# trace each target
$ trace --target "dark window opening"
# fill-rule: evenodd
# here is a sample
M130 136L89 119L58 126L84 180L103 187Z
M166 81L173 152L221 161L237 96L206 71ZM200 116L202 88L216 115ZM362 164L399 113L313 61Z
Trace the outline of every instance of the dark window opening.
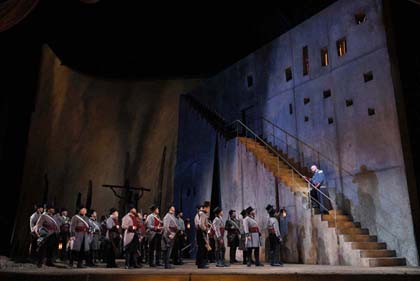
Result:
M323 66L327 66L329 63L328 50L326 47L321 49L321 65Z
M351 99L347 99L345 102L347 107L354 105L353 104L353 100Z
M289 114L292 115L293 113L293 106L290 102L289 107Z
M368 108L368 115L370 116L375 115L375 109L373 108Z
M309 103L310 102L310 98L305 97L304 99L304 103L305 105Z
M329 89L324 91L323 90L323 95L324 99L331 97L331 90Z
M363 74L364 78L364 82L368 82L372 80L373 80L373 72L371 71L368 72Z
M305 122L308 122L309 121L309 117L307 116L305 116L304 119Z
M347 53L347 49L346 38L344 38L346 37L342 38L338 40L337 40L336 44L337 48L337 53L339 57L343 56Z
M285 69L285 73L286 81L290 81L292 78L292 72L291 67L289 67Z
M248 75L247 78L247 84L248 88L253 86L253 77L250 75Z
M329 117L328 120L328 124L333 124L334 121L332 117Z
M302 50L303 62L303 76L308 75L309 71L309 60L308 47L306 46L304 46Z
M359 24L357 25L364 23L366 21L366 17L365 13L361 12L360 12L356 14L355 13L355 18L356 24Z

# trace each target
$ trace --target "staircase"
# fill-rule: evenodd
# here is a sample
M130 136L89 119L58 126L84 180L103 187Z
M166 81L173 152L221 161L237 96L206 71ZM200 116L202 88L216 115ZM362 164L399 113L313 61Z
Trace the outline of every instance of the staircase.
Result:
M287 154L258 136L248 128L242 124L247 131L247 135L254 135L253 138L241 135L232 128L228 128L227 123L218 113L203 105L191 96L185 95L186 99L189 103L213 128L227 139L238 138L239 143L245 146L248 151L252 153L257 160L280 182L284 184L291 192L300 193L307 197L311 197L308 191L308 182L302 177L310 174L308 168L302 166L293 159L289 158ZM406 266L406 259L397 257L395 250L388 250L386 243L378 242L377 236L369 235L369 230L361 227L360 222L354 222L352 216L346 214L341 210L332 210L327 214L319 214L319 209L314 209L315 216L319 216L322 222L326 222L329 228L334 229L342 246L343 251L354 257L351 261L344 261L345 264L371 267L390 266Z

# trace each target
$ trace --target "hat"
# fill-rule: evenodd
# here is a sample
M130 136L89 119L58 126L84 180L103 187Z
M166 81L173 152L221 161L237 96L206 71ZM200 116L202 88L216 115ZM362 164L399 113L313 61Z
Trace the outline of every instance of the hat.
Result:
M115 208L111 208L109 212L109 214L111 214L115 212L116 211L118 210Z
M214 214L216 215L221 214L219 213L223 210L219 207L216 207L213 211Z
M270 204L269 203L266 207L267 212L270 213L274 208L274 206Z
M246 213L249 214L254 210L256 210L250 206L246 209Z
M150 211L153 212L158 208L156 205L152 205L150 208Z
M247 213L245 209L240 212L240 213L242 216L243 217L244 217L248 214Z

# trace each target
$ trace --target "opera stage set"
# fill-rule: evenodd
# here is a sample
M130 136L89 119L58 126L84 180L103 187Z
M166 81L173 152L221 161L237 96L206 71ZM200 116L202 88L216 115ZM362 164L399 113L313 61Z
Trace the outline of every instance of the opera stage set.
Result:
M415 0L318 0L283 1L276 6L243 4L239 7L147 7L137 1L83 0L7 0L0 2L0 66L6 73L1 84L1 161L8 164L4 170L1 230L4 235L0 242L0 280L11 280L382 280L420 280L419 254L420 232L420 116L417 109L420 99L420 53L413 37L413 27L420 26L420 2Z

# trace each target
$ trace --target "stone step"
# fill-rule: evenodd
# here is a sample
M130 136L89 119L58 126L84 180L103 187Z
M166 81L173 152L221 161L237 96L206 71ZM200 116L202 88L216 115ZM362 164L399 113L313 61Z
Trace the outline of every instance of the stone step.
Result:
M324 221L328 221L332 222L337 221L351 221L354 219L350 216L346 215L329 215L323 214L322 216L322 220Z
M355 250L382 250L386 249L386 243L378 242L351 242L351 248Z
M370 267L374 267L391 266L406 266L406 259L404 258L400 258L392 257L388 258L384 257L386 258L366 258Z
M391 257L396 257L396 251L394 250L361 250L360 253L360 257L363 258L374 258Z
M332 221L328 221L328 227L346 228L362 227L361 226L359 222L347 221L338 221L336 222Z
M377 242L377 236L368 235L358 234L345 234L347 235L343 235L344 242Z
M337 214L338 215L345 215L343 210L330 210L329 213L331 215Z
M337 231L338 234L359 234L368 235L369 233L369 231L370 230L357 227L353 227L349 228L338 228Z

